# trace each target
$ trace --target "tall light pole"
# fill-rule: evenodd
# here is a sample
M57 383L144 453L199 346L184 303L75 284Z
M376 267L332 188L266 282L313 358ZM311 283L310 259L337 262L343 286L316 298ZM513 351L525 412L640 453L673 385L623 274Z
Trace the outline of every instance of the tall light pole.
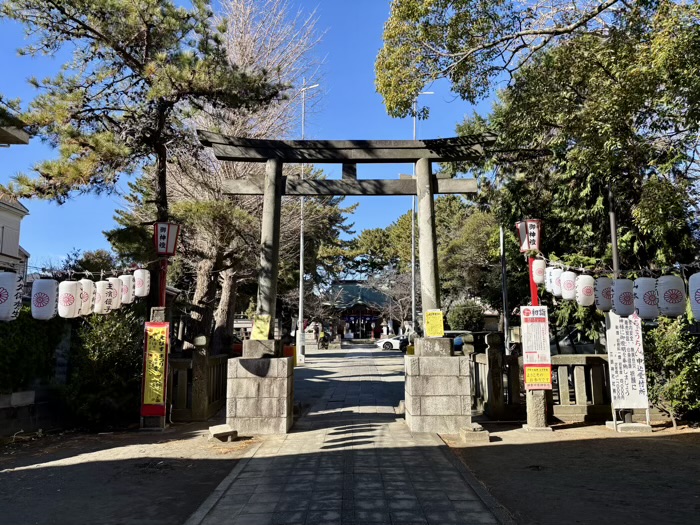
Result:
M416 305L416 295L415 291L416 275L416 269L415 258L416 248L415 244L416 238L415 232L416 212L416 197L415 193L412 197L412 211L411 234L411 284L412 328L415 333L417 327L416 316L417 318ZM417 96L413 103L413 141L417 140ZM418 95L431 95L435 92L419 92ZM415 181L415 162L413 165L413 177Z
M304 315L304 197L302 196L300 202L300 248L299 271L299 315L297 327L297 346L296 351L297 363L300 364L304 362L305 350ZM302 97L301 132L301 139L304 140L305 136L305 115L306 91L312 89L319 87L319 83L307 86L304 78L303 86L300 90ZM304 164L301 163L300 179L303 180L304 176Z

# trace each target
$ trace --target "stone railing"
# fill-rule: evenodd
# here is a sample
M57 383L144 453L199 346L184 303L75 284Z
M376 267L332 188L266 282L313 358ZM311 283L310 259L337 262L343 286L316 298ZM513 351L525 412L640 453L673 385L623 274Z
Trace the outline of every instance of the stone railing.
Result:
M226 394L227 368L228 355L217 355L200 358L171 358L169 362L170 369L169 380L169 395L172 405L172 422L203 421L215 415L225 402ZM199 380L197 385L193 380L196 376Z
M578 422L596 420L605 420L611 418L610 393L608 379L608 357L604 354L591 355L587 354L574 354L552 356L553 390L549 401L552 408L552 413L555 418L564 421Z
M465 356L469 356L472 378L472 409L475 414L482 414L494 420L524 419L525 407L522 362L522 358L505 355L502 333L492 333L485 336L485 345L479 345L477 341L465 341L464 350ZM594 420L604 420L611 417L608 377L607 355L557 355L552 357L553 377L553 390L547 395L550 412L554 418L562 421L575 422ZM484 352L478 352L481 346Z

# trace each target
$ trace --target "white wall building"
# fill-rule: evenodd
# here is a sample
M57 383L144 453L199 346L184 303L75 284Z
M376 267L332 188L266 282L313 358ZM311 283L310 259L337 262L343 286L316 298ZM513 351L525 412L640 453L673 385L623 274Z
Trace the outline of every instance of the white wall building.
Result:
M26 283L27 267L30 254L19 245L21 221L29 212L27 208L17 201L12 201L6 198L0 198L0 270L9 270L18 272L22 275Z

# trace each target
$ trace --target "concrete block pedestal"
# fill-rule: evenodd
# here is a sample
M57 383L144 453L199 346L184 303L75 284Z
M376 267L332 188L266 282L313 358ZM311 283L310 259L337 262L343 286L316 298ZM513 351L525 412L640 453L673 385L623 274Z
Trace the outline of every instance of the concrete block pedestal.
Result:
M293 357L273 358L242 358L229 359L228 368L226 406L226 423L240 435L271 434L286 434L293 424Z
M450 434L458 434L462 428L471 428L471 381L468 357L457 356L443 357L405 356L405 420L411 432L430 432Z

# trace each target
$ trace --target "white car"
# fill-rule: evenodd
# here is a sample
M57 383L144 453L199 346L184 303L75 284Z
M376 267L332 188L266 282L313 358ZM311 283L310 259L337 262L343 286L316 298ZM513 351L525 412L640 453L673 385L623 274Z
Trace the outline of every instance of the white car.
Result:
M407 344L406 336L400 336L389 337L385 337L375 342L375 345L379 348L386 350L400 350L402 346Z

